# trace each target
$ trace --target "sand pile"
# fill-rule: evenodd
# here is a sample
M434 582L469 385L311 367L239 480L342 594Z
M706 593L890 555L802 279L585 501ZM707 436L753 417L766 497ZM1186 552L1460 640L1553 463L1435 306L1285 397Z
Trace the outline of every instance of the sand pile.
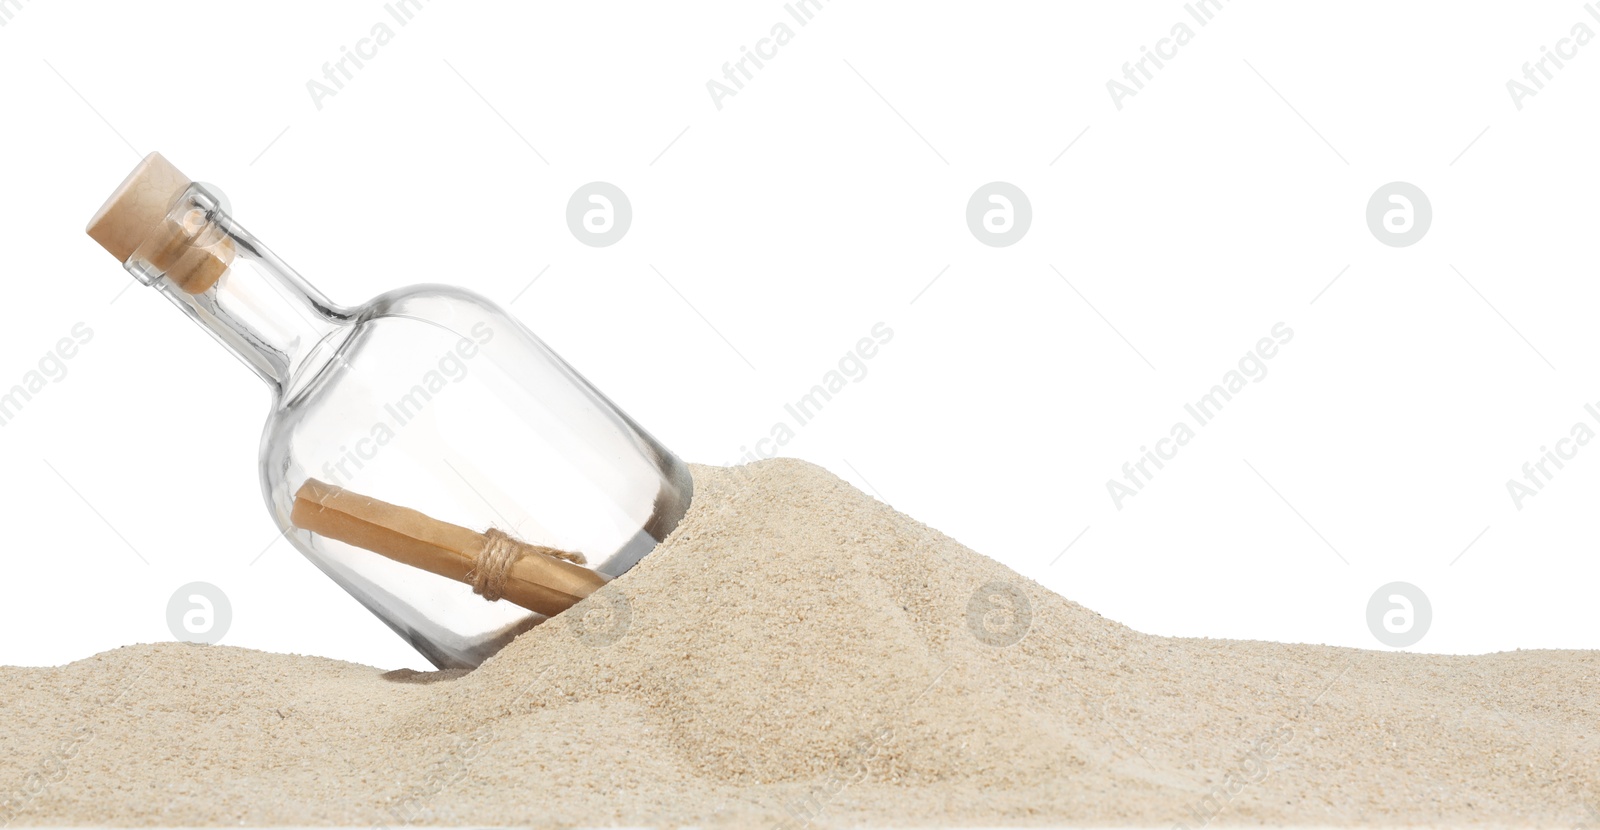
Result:
M579 607L532 631L472 674L390 672L320 659L176 644L129 647L57 669L0 669L0 824L417 824L822 826L876 824L1138 824L1159 826L1251 823L1600 825L1600 653L1538 651L1463 658L1263 643L1169 639L1139 634L1069 602L803 462L776 460L737 470L697 468L693 511L662 549Z

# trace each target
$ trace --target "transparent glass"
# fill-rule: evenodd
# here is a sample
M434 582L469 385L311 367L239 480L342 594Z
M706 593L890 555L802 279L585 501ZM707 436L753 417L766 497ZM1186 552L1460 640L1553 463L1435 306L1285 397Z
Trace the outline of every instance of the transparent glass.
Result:
M172 207L168 220L189 230L184 244L231 248L227 271L205 291L191 294L150 262L168 260L141 247L125 265L143 283L156 286L268 382L274 397L261 442L261 481L268 508L288 539L318 567L440 668L474 667L545 616L502 599L490 602L466 584L296 526L290 518L297 492L310 478L475 531L497 528L521 541L584 554L589 567L610 579L628 570L670 533L689 505L693 487L685 466L516 320L479 294L443 285L421 285L390 291L357 308L339 308L308 285L235 222L203 186L194 184Z

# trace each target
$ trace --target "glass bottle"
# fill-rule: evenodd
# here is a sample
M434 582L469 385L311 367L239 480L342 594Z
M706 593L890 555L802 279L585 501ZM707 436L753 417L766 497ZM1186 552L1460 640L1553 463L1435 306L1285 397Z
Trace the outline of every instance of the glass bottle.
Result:
M143 284L157 288L267 382L273 399L261 442L261 485L274 520L297 549L440 668L474 668L516 636L637 563L671 532L689 505L693 489L687 467L507 313L478 294L452 286L420 285L390 291L357 308L338 307L303 280L232 219L213 192L191 181L157 153L142 162L95 217L87 230ZM493 572L505 584L484 586L484 574Z

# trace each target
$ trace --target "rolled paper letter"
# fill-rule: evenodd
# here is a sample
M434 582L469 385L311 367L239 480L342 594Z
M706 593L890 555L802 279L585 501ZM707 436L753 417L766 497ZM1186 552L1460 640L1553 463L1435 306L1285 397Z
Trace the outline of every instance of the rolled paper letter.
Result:
M482 585L478 568L494 537L433 518L413 509L394 505L309 478L296 493L290 521L300 528L373 552L402 563L464 583ZM562 558L566 552L512 540L520 549L505 568L502 580L495 580L499 598L550 617L572 606L609 581L602 574Z

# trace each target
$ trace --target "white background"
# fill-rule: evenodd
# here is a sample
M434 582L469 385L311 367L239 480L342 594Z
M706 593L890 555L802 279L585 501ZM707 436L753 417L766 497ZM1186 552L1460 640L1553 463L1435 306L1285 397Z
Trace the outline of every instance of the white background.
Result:
M95 332L68 370L0 429L6 543L0 580L0 664L54 665L129 643L170 639L164 609L177 586L200 579L223 587L234 604L227 644L423 669L426 663L280 539L261 503L255 464L267 388L156 293L138 286L82 232L87 219L143 153L156 150L230 196L237 218L327 294L348 304L411 281L457 282L500 300L664 443L695 463L732 462L880 320L896 337L783 453L812 460L1063 595L1148 633L1379 646L1364 621L1368 596L1390 580L1414 582L1433 600L1434 622L1417 650L1460 653L1600 645L1596 516L1600 447L1586 448L1518 511L1505 485L1597 402L1595 97L1600 45L1587 45L1518 111L1505 84L1588 15L1581 4L1283 4L1233 0L1119 112L1105 85L1186 15L1180 3L887 4L832 0L719 112L705 85L786 15L781 3L521 4L432 0L319 111L305 85L388 16L379 2L129 3L30 0L0 30L0 233L8 279L0 327L0 391L19 381L79 321ZM1280 320L1296 335L1255 382L1119 512L1105 487ZM612 248L579 245L564 223L567 197L594 179L617 184L633 202L633 229ZM997 179L1020 186L1033 204L1032 230L1012 247L982 246L965 226L965 204L978 186ZM1431 231L1410 248L1382 246L1365 225L1368 196L1394 179L1420 186L1434 207Z

